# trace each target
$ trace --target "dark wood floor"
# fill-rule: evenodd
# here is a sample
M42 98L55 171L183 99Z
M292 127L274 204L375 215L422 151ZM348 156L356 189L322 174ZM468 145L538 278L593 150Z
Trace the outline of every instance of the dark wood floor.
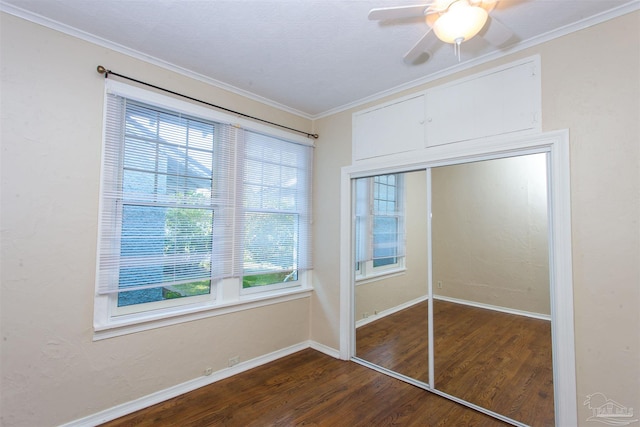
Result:
M550 322L442 301L434 300L434 381L437 389L533 426L554 426L554 404ZM364 359L428 383L427 303L424 302L359 328L357 332L357 355Z
M311 349L308 349L226 379L105 424L109 427L140 426L179 426L184 427L207 426L335 426L504 426L501 422L413 386L352 362L338 360Z

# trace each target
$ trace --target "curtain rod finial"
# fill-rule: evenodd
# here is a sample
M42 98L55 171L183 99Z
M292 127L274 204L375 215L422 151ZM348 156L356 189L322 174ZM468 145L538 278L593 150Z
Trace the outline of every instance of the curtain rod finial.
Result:
M97 71L98 73L107 75L109 74L109 70L108 70L104 67L102 65L98 65L97 67Z

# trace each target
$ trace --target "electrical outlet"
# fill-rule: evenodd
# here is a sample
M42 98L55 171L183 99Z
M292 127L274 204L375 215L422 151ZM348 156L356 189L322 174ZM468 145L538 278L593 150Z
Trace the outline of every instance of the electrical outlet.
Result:
M437 281L437 287L438 289L442 289L443 285L442 281Z
M378 311L376 310L374 310L374 315L378 315Z
M206 367L204 372L205 376L207 376L211 375L213 371L212 367Z
M369 317L369 313L368 312L364 312L366 313L363 313L363 318L367 318Z
M232 367L238 364L239 362L239 356L235 356L230 358L228 364L229 362L229 367Z

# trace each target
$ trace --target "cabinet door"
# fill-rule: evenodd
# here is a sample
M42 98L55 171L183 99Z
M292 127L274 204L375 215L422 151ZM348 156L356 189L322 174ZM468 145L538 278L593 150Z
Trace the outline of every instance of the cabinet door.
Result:
M504 69L473 77L447 85L436 87L427 91L427 146L434 146L454 142L506 134L540 131L540 117L541 105L539 68L535 60Z
M425 95L423 93L418 95L358 113L353 114L353 161L393 154L424 149L425 145Z

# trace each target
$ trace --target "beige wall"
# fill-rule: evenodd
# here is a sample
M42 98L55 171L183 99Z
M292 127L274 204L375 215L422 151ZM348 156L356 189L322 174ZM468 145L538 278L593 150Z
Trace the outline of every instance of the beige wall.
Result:
M355 321L361 320L367 316L363 315L367 312L370 316L418 299L427 295L427 230L426 171L416 171L404 174L406 196L405 213L406 243L405 271L401 274L370 281L357 285L355 291Z
M543 130L570 129L573 254L578 419L585 427L590 413L582 404L589 393L600 392L628 407L640 407L640 278L640 179L639 130L640 108L640 13L636 12L537 46L415 89L419 90L535 54L541 54L542 70ZM312 318L312 338L330 346L337 346L339 334L337 320L325 321L326 312L335 314L339 300L339 235L335 224L339 223L339 167L351 164L351 115L355 109L316 120L316 129L321 136L316 149L316 182L324 182L327 186L315 195L315 248L324 248L322 256L315 258L316 272L321 275L322 300L314 300Z
M2 72L1 101L2 132L1 171L2 240L1 305L2 348L1 363L2 425L27 427L55 425L74 420L201 376L207 366L216 371L228 366L228 358L237 355L244 361L306 341L309 337L310 298L303 299L124 336L93 342L93 305L104 82L95 69L101 64L123 74L141 77L158 85L177 89L184 93L293 127L311 130L311 121L285 113L202 83L8 15L2 14L0 23Z
M432 203L433 291L435 295L544 315L550 315L550 293L548 252L546 153L432 168Z

